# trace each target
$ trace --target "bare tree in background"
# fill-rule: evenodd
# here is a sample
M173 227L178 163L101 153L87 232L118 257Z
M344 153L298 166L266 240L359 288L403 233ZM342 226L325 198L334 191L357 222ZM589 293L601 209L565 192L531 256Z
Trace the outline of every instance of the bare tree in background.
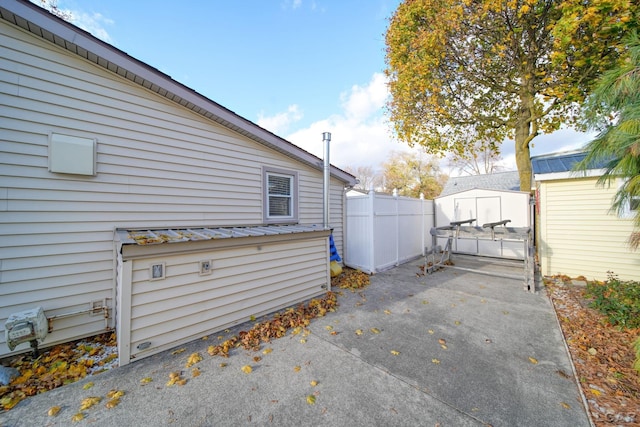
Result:
M448 158L448 165L451 170L456 172L461 175L476 175L489 174L502 171L506 168L499 163L503 160L495 145L487 144L481 142L477 142L462 154L451 154Z
M382 187L382 176L376 174L372 166L359 166L356 168L350 167L346 167L345 171L353 175L357 178L359 182L352 188L359 190L366 191L375 190Z
M62 10L58 7L57 0L40 0L40 6L56 16L66 21L70 21L72 18L71 12Z

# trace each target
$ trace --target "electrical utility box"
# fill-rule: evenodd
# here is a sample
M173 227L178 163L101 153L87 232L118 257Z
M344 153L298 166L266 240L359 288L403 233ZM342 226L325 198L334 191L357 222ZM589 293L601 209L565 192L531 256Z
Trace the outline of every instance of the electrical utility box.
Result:
M38 341L42 342L48 333L48 322L42 307L36 307L36 308L16 313L11 314L5 322L5 334L7 346L13 351L15 347L22 343L27 342L31 343L33 347Z

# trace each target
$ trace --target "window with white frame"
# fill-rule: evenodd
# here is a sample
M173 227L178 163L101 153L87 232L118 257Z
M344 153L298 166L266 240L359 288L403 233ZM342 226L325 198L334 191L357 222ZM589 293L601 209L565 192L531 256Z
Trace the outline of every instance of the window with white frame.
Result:
M263 179L265 184L263 202L264 221L268 223L284 222L288 223L297 222L298 218L297 205L297 173L295 172L267 168L263 168Z
M631 196L626 202L619 216L622 218L632 218L639 214L640 210L640 196ZM619 190L626 182L626 180L619 180L618 185Z

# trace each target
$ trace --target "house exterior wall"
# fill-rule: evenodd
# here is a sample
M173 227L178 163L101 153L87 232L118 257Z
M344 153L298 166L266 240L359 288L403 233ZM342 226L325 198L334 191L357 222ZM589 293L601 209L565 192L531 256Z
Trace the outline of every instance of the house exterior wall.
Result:
M640 280L640 254L630 250L627 240L633 229L633 220L629 218L619 218L610 208L613 197L617 189L614 184L609 188L596 185L597 177L539 181L539 207L540 239L538 243L540 256L541 270L543 275L565 274L573 277L584 276L588 279L605 280L610 270L624 280Z
M262 223L262 166L297 172L299 180L299 223L322 224L322 172L253 141L112 73L0 20L0 126L2 133L0 146L0 325L13 313L41 305L49 317L87 309L92 302L105 300L112 310L115 296L115 260L113 234L115 228L207 226L215 227L256 225ZM71 136L97 139L97 175L91 176L51 173L48 169L48 138L52 132ZM44 344L48 345L98 333L113 325L114 312L109 319L85 314L58 319ZM331 184L331 224L339 251L343 242L343 183L333 177ZM9 351L0 333L0 356Z

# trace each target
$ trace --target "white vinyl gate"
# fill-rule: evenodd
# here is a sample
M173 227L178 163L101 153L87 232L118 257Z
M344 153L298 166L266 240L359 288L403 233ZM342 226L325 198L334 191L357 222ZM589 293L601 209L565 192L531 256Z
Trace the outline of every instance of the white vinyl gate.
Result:
M349 267L371 274L391 268L424 255L425 247L430 247L431 243L430 229L434 226L434 201L428 200L378 194L372 191L368 194L346 197L346 229L344 263Z

